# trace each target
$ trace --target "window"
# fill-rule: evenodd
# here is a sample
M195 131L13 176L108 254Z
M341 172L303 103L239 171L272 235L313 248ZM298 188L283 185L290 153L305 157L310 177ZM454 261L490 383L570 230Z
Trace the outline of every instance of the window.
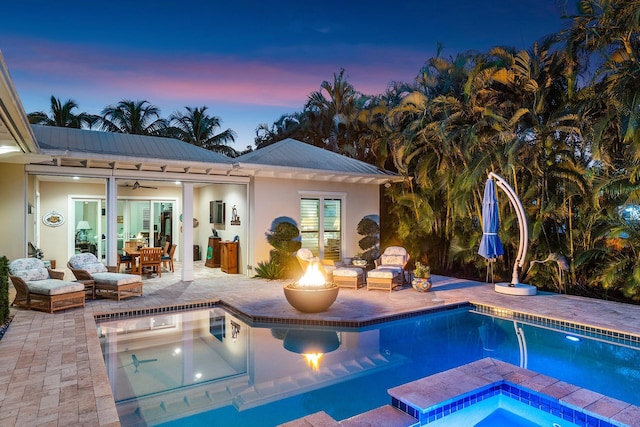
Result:
M300 204L300 226L302 247L310 249L314 255L319 256L320 258L337 261L341 259L342 211L342 200L338 198L324 197L302 197Z

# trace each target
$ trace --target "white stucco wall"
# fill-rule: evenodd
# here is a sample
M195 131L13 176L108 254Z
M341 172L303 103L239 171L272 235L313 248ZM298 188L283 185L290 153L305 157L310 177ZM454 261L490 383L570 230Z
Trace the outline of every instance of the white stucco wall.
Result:
M370 185L328 182L320 182L301 180L290 180L258 177L252 182L252 190L255 194L254 210L252 214L253 220L251 232L255 243L252 263L253 267L260 261L266 261L269 257L269 252L272 248L267 242L265 234L270 228L274 219L281 216L289 216L299 224L300 198L300 192L312 192L345 193L343 210L345 221L343 225L343 257L351 257L362 250L358 247L358 242L363 236L357 235L357 224L364 217L368 215L379 215L379 185L375 184Z
M25 196L27 185L27 179L25 174L23 165L2 163L0 166L0 182L2 182L0 189L0 256L5 256L11 260L22 257L26 255L27 229L27 221L33 221L33 215L27 215L26 210Z
M201 212L200 221L200 226L197 234L194 238L194 244L199 244L202 252L202 260L206 261L206 252L208 244L208 237L212 235L212 228L215 228L218 235L223 241L232 241L236 235L239 239L238 252L238 266L240 274L246 274L247 252L249 246L247 230L248 226L247 188L246 184L212 184L204 186L198 188L199 195L197 203L195 207L195 212ZM212 201L223 201L225 204L225 224L221 225L209 223L209 203ZM240 225L231 225L232 213L232 208L235 205L240 222Z

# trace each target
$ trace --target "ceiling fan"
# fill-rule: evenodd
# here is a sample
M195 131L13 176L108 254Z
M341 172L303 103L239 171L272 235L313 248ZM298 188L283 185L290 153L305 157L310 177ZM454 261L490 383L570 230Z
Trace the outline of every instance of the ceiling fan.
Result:
M158 189L157 187L140 185L138 181L135 181L133 185L128 184L120 186L123 187L128 187L133 189L134 190L138 189L138 188L157 189Z
M135 354L132 354L132 363L125 365L121 367L134 366L135 368L134 373L138 373L139 371L140 364L159 361L158 360L157 358L139 360Z

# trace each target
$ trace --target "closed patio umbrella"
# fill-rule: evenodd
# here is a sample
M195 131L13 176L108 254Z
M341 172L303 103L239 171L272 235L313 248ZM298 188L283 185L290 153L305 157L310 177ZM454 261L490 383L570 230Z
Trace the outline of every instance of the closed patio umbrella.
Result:
M483 233L478 253L490 262L492 281L493 279L493 263L497 257L504 253L502 244L498 235L499 225L499 218L498 205L494 180L490 178L486 181L483 199L482 219L483 229ZM489 273L487 272L487 280Z

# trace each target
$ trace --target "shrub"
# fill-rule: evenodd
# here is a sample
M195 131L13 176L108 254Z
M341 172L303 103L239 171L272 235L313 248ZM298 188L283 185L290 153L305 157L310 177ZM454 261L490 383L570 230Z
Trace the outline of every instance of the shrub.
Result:
M259 262L256 270L258 277L262 277L276 279L287 277L294 277L299 271L295 257L295 253L301 246L299 230L294 220L288 217L278 217L272 223L271 229L266 234L267 241L274 248L270 252L270 258L268 262ZM261 274L269 275L263 277ZM263 270L262 274L259 269Z
M8 283L9 261L4 255L0 259L0 323L4 323L4 321L8 318L10 313L9 308L9 295L8 293L9 287Z
M364 251L360 255L362 259L371 262L379 257L380 228L377 222L369 216L366 216L361 219L357 226L357 233L365 237L359 240L358 245Z
M264 262L258 262L256 269L256 277L258 277L272 280L282 278L284 275L284 268L272 259Z

